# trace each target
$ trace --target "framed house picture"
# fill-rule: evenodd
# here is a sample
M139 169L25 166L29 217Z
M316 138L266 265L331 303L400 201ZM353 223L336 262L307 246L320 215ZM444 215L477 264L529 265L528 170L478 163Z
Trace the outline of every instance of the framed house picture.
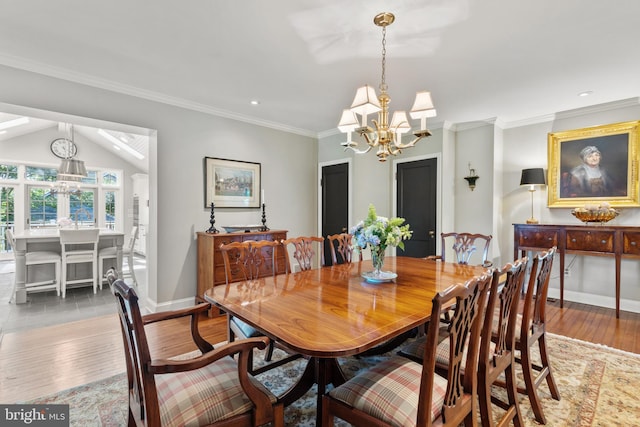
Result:
M640 120L552 133L548 133L548 206L570 208L606 202L613 207L640 207L638 177Z
M204 161L205 197L204 204L207 209L213 202L216 208L260 208L261 170L260 163L205 157Z

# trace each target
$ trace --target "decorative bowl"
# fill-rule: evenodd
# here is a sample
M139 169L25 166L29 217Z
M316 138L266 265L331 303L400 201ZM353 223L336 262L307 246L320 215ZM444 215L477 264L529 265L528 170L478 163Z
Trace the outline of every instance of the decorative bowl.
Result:
M605 223L615 218L619 215L619 211L611 208L607 209L588 210L581 208L570 211L574 216L581 221L587 223Z

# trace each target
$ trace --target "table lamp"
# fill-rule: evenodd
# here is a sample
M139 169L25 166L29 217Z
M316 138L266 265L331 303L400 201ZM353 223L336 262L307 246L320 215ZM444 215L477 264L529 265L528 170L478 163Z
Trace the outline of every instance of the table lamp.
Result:
M525 185L529 186L529 191L531 195L531 217L525 223L532 224L537 224L538 220L534 218L533 211L533 195L536 190L535 186L539 185L543 186L546 185L544 170L543 168L532 168L528 169L523 169L522 172L520 184L521 186Z

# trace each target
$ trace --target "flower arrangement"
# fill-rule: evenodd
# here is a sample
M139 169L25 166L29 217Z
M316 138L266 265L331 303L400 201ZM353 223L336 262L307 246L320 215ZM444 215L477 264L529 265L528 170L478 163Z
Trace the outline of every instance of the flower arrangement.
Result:
M72 226L73 225L73 221L70 218L66 217L62 217L57 220L57 223L60 228L67 228Z
M384 252L388 246L404 249L404 245L403 241L409 239L412 234L408 224L403 225L406 219L397 217L389 218L377 216L375 207L370 203L367 218L351 228L350 232L354 237L356 246L361 250L370 247L372 254L372 261L377 272L379 272L384 260Z

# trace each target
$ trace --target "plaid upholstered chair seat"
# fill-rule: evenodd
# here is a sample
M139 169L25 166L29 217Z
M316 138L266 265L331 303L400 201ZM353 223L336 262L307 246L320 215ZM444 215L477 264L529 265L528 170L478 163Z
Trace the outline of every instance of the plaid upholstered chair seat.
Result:
M341 386L330 391L329 395L335 399L364 412L390 425L400 427L415 425L417 416L419 389L422 370L422 365L403 357L395 356L383 362ZM440 416L447 387L447 379L434 374L433 396L431 407L431 419L435 419Z
M212 424L242 414L252 412L253 404L243 391L239 381L237 364L232 358L228 357L196 370L176 373L155 375L155 379L160 409L161 426L200 426ZM272 404L277 403L277 397L272 394L258 381L250 377L253 384L268 396Z

